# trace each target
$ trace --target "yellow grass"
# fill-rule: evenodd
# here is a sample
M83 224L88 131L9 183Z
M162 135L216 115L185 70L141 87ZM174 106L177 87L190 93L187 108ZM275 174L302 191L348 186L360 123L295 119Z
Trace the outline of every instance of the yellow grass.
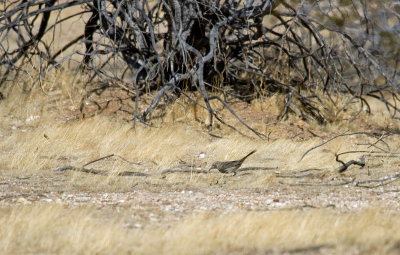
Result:
M311 247L324 246L325 251L332 253L332 247L336 247L335 254L352 250L366 254L387 253L391 251L395 254L396 250L391 250L393 246L400 241L400 219L397 215L389 214L379 210L366 210L361 212L338 214L331 210L264 212L240 212L221 215L198 214L187 217L180 222L158 227L147 227L143 229L127 228L125 222L130 220L125 214L115 212L112 217L108 217L93 207L84 207L68 208L58 205L39 204L34 206L17 206L0 209L0 222L2 227L0 231L0 251L4 254L142 254L217 254L237 253L262 254L273 251L287 251Z
M398 211L398 196L389 197L392 208L386 203L378 203L377 195L396 192L396 182L386 190L374 189L369 193L365 190L348 185L335 188L310 186L290 186L299 182L332 184L343 178L360 180L375 178L398 171L398 157L366 158L368 164L363 170L354 165L341 175L335 171L340 164L335 161L335 153L350 151L371 151L376 149L368 144L377 140L364 137L341 137L311 152L300 162L301 157L306 150L347 129L352 131L391 128L399 128L399 122L389 118L383 105L371 100L375 113L371 116L362 115L354 122L338 121L322 126L304 122L292 114L287 122L279 123L275 121L280 109L276 106L276 97L255 101L251 105L236 106L241 116L256 129L270 135L270 139L260 139L244 128L225 110L220 110L218 114L246 135L240 134L221 124L216 125L211 134L223 137L210 136L206 131L207 112L183 100L179 100L168 109L166 115L152 128L138 124L134 129L132 122L123 121L117 116L101 114L82 120L77 112L83 91L79 78L62 73L49 77L29 95L23 94L16 88L8 94L8 98L0 102L0 180L0 253L5 254L244 254L287 253L299 251L312 252L314 247L317 253L342 254L352 253L381 254L398 252L400 223ZM214 170L208 174L174 174L150 177L119 177L114 174L123 171L134 171L150 173L167 168L208 169L213 161L238 159L254 149L258 151L244 163L243 168L267 168L240 173L234 177L220 174ZM78 207L73 203L51 201L46 203L40 200L41 195L55 197L61 194L76 196L82 194L91 197L107 193L115 195L147 191L148 196L141 201L122 206L116 205L81 203ZM301 206L265 207L258 210L239 206L235 201L226 200L233 207L213 209L212 205L221 206L212 199L239 190L248 195L258 194L264 203L273 193L277 200L271 203L304 201ZM182 205L198 203L190 197L181 202L173 195L189 189L209 196L202 213L189 207L185 211L168 214L152 200L153 195L167 193L171 196L165 203ZM116 157L94 163L90 167L111 173L109 177L76 172L53 173L54 168L66 165L81 166L89 161L111 154L119 155L130 162ZM325 208L340 198L339 192L348 192L350 202L355 203L358 195L369 204L358 209ZM298 174L309 168L321 169L317 177L300 179L279 179L279 175ZM317 202L309 209L303 209L322 193L328 197L328 204ZM385 139L395 153L399 149L398 136ZM359 158L363 153L342 155L343 161ZM237 198L240 203L253 202L238 192ZM151 221L152 214L159 216L160 222ZM322 136L314 138L307 130ZM27 200L23 196L40 198Z

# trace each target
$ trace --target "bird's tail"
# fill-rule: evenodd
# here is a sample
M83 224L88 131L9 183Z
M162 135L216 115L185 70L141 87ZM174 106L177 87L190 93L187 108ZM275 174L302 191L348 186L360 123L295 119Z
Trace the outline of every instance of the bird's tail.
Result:
M256 152L256 150L254 150L252 151L244 157L241 159L244 160L248 157Z

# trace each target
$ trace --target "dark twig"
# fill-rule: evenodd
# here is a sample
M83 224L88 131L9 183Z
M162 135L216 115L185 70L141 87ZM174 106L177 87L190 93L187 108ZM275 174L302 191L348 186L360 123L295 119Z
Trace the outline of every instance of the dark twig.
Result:
M337 153L336 157L336 161L342 164L337 170L340 174L341 173L347 170L349 166L354 165L352 164L359 165L362 169L365 165L365 156L361 156L360 161L352 160L349 161L345 163L343 161L339 160L339 156Z

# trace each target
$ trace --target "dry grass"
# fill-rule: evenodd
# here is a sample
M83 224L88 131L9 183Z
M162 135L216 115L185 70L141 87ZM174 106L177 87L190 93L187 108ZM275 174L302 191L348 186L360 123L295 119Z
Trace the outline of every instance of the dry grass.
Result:
M205 132L207 112L182 100L171 106L166 114L156 124L157 128L150 128L139 125L133 129L131 122L124 122L114 115L99 114L87 119L80 119L76 112L83 92L80 80L66 73L49 77L29 95L21 94L17 88L9 93L7 99L0 102L0 182L0 253L9 254L160 254L206 254L325 253L340 254L347 253L378 254L398 252L400 223L398 199L399 193L396 183L375 189L361 189L350 185L334 187L328 186L345 178L360 180L376 178L395 172L400 161L397 156L367 157L367 167L361 170L357 167L352 167L342 175L334 171L339 165L334 158L335 153L358 150L378 150L368 144L359 144L376 141L369 138L352 136L339 138L308 154L303 161L298 161L304 152L321 141L347 129L365 131L399 130L399 122L389 118L383 106L371 100L376 115L363 116L352 122L335 122L323 127L301 121L293 116L286 122L277 123L275 119L279 112L275 97L254 102L250 105L238 104L234 106L238 113L255 128L270 135L270 140L259 139L243 128L238 129L247 135L241 135L225 126L217 124L213 134L223 138L216 138ZM208 169L213 161L238 159L253 149L258 151L244 163L243 168L267 168L239 173L236 177L225 176L214 171L209 174L173 174L151 177L117 177L114 173L126 171L154 172L161 169L176 167ZM117 154L130 162L116 157L94 163L91 167L112 173L109 177L76 172L55 174L52 169L65 165L80 166L87 162L109 154ZM303 178L286 178L281 176L297 174L307 168L320 168L319 172ZM400 144L395 136L385 140L393 151L398 151ZM232 125L238 122L225 110L218 113ZM361 153L343 155L342 160L358 159ZM321 186L291 186L303 183L321 183ZM98 197L111 196L106 202L98 202ZM79 203L78 197L89 198ZM122 198L130 203L119 202ZM175 211L170 208L182 208Z
M367 210L356 213L338 214L331 210L264 212L240 212L221 215L200 214L186 217L183 221L160 227L148 227L143 229L127 228L125 222L129 220L129 214L135 214L134 210L122 213L115 212L111 219L93 207L66 208L59 205L46 205L41 204L33 206L19 206L0 209L1 234L0 251L4 254L72 254L216 254L240 253L262 254L300 251L309 248L318 247L323 253L338 254L345 252L368 254L397 252L392 248L399 244L400 222L398 215L393 215L377 210Z

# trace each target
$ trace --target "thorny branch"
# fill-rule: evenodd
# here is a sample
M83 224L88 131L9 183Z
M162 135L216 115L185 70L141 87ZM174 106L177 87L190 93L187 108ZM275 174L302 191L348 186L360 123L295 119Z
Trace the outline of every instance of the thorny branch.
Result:
M371 110L366 97L375 98L385 103L393 118L398 118L398 65L400 53L396 37L399 33L400 18L393 10L396 1L340 1L336 4L332 1L238 0L137 0L133 1L117 0L41 0L23 1L16 0L0 2L0 92L6 95L15 81L22 81L24 90L29 91L51 70L78 60L79 66L88 76L88 81L100 82L100 89L104 90L115 84L129 84L136 105L132 118L148 124L153 111L173 94L178 97L186 91L198 91L202 96L209 115L208 126L212 128L215 115L210 101L216 93L238 98L247 102L254 98L280 93L285 94L285 103L280 120L292 111L300 114L303 118L321 123L328 121L327 115L334 111L337 115L355 102L360 102L362 109ZM57 29L77 18L83 28L57 45ZM348 94L352 98L340 106L336 105L334 94ZM318 91L322 91L337 109L330 109L324 104ZM141 99L147 92L152 92L151 104L145 104ZM253 129L238 116L230 111L241 123L259 136L264 136ZM39 80L30 84L25 83L27 77L39 76Z

